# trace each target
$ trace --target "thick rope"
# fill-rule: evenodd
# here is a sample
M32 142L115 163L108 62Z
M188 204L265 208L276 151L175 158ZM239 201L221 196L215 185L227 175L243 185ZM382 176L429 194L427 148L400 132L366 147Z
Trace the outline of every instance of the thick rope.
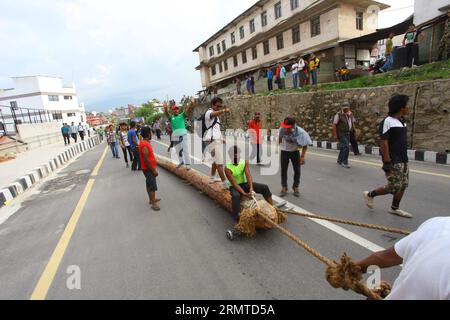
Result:
M317 215L315 214L310 214L302 212L289 211L277 209L279 211L283 213L293 215L305 217L309 218L325 220L338 223L350 225L360 227L372 229L379 230L387 232L401 234L408 235L412 232L409 231L395 228L391 228L383 226L371 224L367 224L349 220L345 220L331 217Z

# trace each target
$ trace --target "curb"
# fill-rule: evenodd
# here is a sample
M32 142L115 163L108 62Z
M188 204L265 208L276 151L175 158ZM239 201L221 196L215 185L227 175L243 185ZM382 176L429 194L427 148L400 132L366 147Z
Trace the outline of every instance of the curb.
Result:
M438 164L450 165L450 154L444 153L440 153L431 151L415 150L408 150L408 157L410 160L433 163ZM321 141L313 141L313 147L331 150L339 150L337 142ZM374 155L381 155L380 149L379 147L371 146L359 145L359 151L361 154ZM232 136L244 138L247 140L249 137L248 133L242 132L226 132L225 135L228 136ZM263 141L267 141L274 142L276 137L266 135L263 137ZM352 151L351 145L350 150Z
M4 187L0 189L0 207L3 207L7 203L26 191L39 181L51 174L54 171L66 163L77 155L91 149L100 144L99 136L94 136L72 146L46 163L31 171L8 186Z

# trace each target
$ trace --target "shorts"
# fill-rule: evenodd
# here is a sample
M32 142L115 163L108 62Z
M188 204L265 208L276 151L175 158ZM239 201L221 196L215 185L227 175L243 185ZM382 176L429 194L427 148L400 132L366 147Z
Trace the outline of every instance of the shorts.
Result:
M409 168L408 163L397 163L392 166L391 172L386 173L386 177L388 181L387 187L391 194L396 194L402 190L406 189L409 184Z
M147 191L151 192L155 192L158 190L157 187L156 178L153 174L151 170L144 170L142 171L146 179L146 185Z
M217 165L222 165L224 164L224 160L223 151L225 145L223 144L222 140L215 140L211 142L206 141L206 146L205 153L210 153L214 163Z

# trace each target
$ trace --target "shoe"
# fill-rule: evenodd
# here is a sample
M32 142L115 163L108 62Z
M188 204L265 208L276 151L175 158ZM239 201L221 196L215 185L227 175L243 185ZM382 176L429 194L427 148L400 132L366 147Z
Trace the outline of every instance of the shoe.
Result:
M373 198L369 196L369 192L368 191L364 191L366 192L363 192L363 196L365 201L366 206L371 209L375 208L374 207L374 200Z
M156 205L157 206L153 206L151 207L152 209L152 210L156 211L160 211L160 207Z
M300 197L300 193L298 188L294 188L293 196L294 195L296 197Z
M284 197L287 195L287 189L282 189L279 195L279 196L283 198Z
M393 209L391 208L388 212L391 214L399 216L405 218L413 218L413 215L407 212L400 209Z
M184 162L180 162L177 167L177 169L181 168L184 164Z
M191 165L187 164L185 167L187 171L191 170Z
M351 168L348 164L346 164L342 163L341 166L348 169Z
M342 165L342 161L341 163L338 159L337 163L338 165Z
M228 239L228 240L232 241L237 237L241 235L242 235L242 233L234 228L233 229L227 230L226 235Z

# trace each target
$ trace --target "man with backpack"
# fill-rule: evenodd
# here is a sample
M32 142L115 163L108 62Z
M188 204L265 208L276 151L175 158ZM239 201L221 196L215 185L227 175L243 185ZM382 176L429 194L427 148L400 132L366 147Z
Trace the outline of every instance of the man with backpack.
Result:
M339 147L340 151L337 162L340 165L345 168L350 168L348 161L349 155L350 132L353 130L354 125L352 116L350 114L350 105L346 100L342 105L342 110L338 112L335 116L333 120L333 138L339 142Z
M224 141L222 137L220 120L219 116L225 113L229 113L231 111L227 108L223 108L223 99L216 97L211 100L211 106L201 118L202 126L202 139L205 144L206 150L210 152L213 159L213 163L211 169L210 183L218 182L222 182L223 187L227 189L228 187L224 171L224 162L223 149ZM218 172L220 178L216 178L216 171Z

